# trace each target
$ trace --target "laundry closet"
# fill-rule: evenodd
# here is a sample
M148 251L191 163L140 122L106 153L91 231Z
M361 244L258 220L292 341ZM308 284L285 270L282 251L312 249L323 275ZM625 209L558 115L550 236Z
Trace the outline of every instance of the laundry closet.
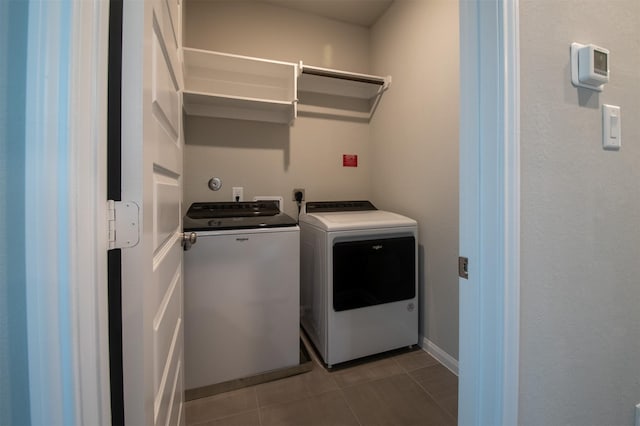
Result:
M379 76L387 86L376 104L363 105L358 99L348 96L298 96L302 92L278 94L287 97L299 97L299 102L267 114L251 112L253 107L241 104L204 106L207 102L184 94L184 148L183 209L199 201L233 201L233 187L242 187L245 202L257 196L279 196L283 198L283 211L294 218L298 212L292 196L294 188L305 188L305 200L370 200L378 207L414 218L418 223L418 256L421 345L441 354L441 361L455 365L458 354L458 292L457 288L458 224L458 4L452 0L396 0L378 22L369 28L342 22L260 1L208 1L186 0L183 11L183 57L187 71L188 60L197 63L202 50L229 54L228 60L236 61L235 55L282 63ZM221 179L222 187L214 192L207 183L213 178ZM260 64L247 64L248 73L260 68ZM241 58L233 67L243 67ZM190 88L185 74L185 92Z

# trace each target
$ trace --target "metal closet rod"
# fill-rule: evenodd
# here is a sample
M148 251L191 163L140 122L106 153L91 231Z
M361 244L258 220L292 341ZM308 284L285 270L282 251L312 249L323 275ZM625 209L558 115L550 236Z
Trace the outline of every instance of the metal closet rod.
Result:
M379 85L381 86L385 84L385 80L381 79L369 78L361 76L349 75L337 72L333 72L328 70L302 67L302 73L325 77L335 78L352 81Z

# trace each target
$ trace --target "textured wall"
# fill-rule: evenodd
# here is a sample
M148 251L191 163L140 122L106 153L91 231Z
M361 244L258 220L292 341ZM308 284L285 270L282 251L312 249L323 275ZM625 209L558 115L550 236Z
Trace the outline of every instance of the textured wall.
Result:
M459 45L458 2L454 0L399 0L392 5L385 15L372 29L372 68L375 73L394 76L391 88L384 96L372 124L372 184L373 198L380 208L394 210L414 218L419 221L421 314L421 334L453 357L458 357L458 285L457 268L458 246L458 207Z
M632 425L634 405L640 402L640 214L640 166L640 4L639 0L557 1L520 0L521 37L521 132L522 198L521 362L520 423L524 425ZM602 93L575 88L570 84L569 46L572 41L598 44L611 50L611 79ZM603 151L601 145L601 107L603 103L622 106L622 149L618 152Z
M184 190L185 208L193 201L230 201L232 186L243 186L246 200L256 195L279 195L285 198L285 212L295 216L297 210L291 198L293 188L306 188L306 200L346 199L370 199L369 126L365 123L350 122L319 118L299 117L292 126L234 120L187 117L185 121L185 157ZM369 73L369 33L367 29L255 1L208 1L190 0L186 3L185 32L185 46L291 62L302 60L305 64ZM358 168L342 168L342 154L358 154ZM207 180L214 175L223 179L223 189L214 193L207 188Z
M278 195L284 197L286 212L294 217L298 211L291 198L293 188L305 187L306 198L310 200L355 199L370 199L370 178L368 129L365 124L307 118L299 118L293 127L259 122L192 117L187 117L185 125L186 135L184 196L186 208L194 201L231 201L232 186L244 186L245 201L256 195ZM358 153L358 168L342 168L342 153ZM223 179L223 189L214 193L208 189L207 182L213 175Z

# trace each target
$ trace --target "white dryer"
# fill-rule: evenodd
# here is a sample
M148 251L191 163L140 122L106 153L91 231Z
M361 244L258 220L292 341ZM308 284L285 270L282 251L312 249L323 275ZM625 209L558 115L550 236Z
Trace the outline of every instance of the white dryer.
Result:
M301 324L325 362L330 367L339 363L418 343L417 236L417 221L388 211L377 210L369 201L342 201L338 202L307 202L299 220L301 248Z

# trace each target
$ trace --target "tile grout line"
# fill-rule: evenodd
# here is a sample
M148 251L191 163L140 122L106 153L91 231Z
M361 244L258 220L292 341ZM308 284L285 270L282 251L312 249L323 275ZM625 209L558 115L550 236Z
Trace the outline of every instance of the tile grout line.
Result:
M364 426L357 415L354 410L349 403L343 388L339 388L340 393L348 408L352 415L355 419L359 426Z
M288 401L275 403L264 406L259 408L259 414L262 409L270 409L274 407L285 406L292 404L303 402L314 401L320 396L325 395L331 393L336 393L340 395L347 406L354 419L355 419L359 426L363 426L355 413L349 404L343 391L341 388L319 392L318 394L308 395L302 398ZM260 423L262 426L262 418L260 414Z
M406 366L398 359L393 357L388 359L393 362L389 365L397 367L399 371L388 376L372 378L365 374L365 379L359 382L346 385L337 379L341 372L328 370L319 365L317 360L314 360L314 371L316 366L322 374L327 373L336 389L330 389L315 394L310 383L305 381L303 385L306 392L307 396L289 401L272 403L261 407L258 389L259 385L252 386L252 391L254 395L255 406L257 411L258 421L259 426L263 425L266 418L263 410L279 405L286 404L307 399L311 400L325 394L336 390L340 391L340 395L359 426L363 426L362 420L358 416L346 397L346 390L356 386L373 383L396 376L405 375L425 393L448 418L455 422L456 420L455 415L451 414L411 373L422 369L436 366L442 364L437 362L435 364L423 366L419 368L410 368ZM218 416L196 423L188 423L189 426L199 426L212 421L218 421L254 411L250 409L246 409L236 413L222 416ZM410 366L414 365L410 362Z
M267 408L279 405L284 404L300 401L309 398L313 398L317 396L331 391L332 390L322 392L315 394L311 391L305 382L304 387L305 391L306 389L307 394L303 396L297 397L289 400L276 402L266 403L262 406L257 395L257 385L256 388L256 393L258 409ZM307 373L302 373L305 374Z
M398 373L392 374L387 376L368 380L349 385L348 386L340 387L339 390L343 391L357 386L366 385L372 384L377 382L404 375L409 375L408 373L404 372L400 372Z
M417 384L425 393L425 394L429 396L441 410L453 420L457 423L457 419L446 409L441 404L431 393L414 378L411 374L407 373L407 374L413 382Z
M244 414L254 411L254 409L250 409L246 410L243 410L236 413L211 418L195 423L189 423L185 422L185 426L198 426L208 424L221 420L227 419L233 417ZM259 410L260 409L255 409L255 410Z
M393 361L399 368L401 372L385 375L387 376L372 378L367 378L358 382L342 386L340 384L336 379L337 386L341 389L345 389L363 384L371 383L387 378L397 376L403 374L409 374L400 363L396 359L392 358L387 358L386 360ZM382 359L378 361L384 360L386 359Z
M339 386L337 389L332 389L313 394L309 394L302 397L289 400L271 403L258 407L259 409L268 408L272 408L272 407L301 401L309 399L313 399L320 396L333 392L340 390Z
M259 426L262 426L262 410L260 406L258 395L257 388L255 385L253 389L254 391L255 397L257 410L258 418L258 422Z
M345 390L353 387L365 384L369 384L388 379L404 375L408 377L410 381L414 382L424 393L427 397L431 399L442 412L448 417L456 423L457 423L457 419L446 410L421 384L410 375L408 371L405 371L400 373L391 375L386 377L370 380L363 382L343 387L339 389L345 401L351 412L358 422L359 426L364 426L355 412L349 403L346 397Z
M258 416L260 416L259 409L259 405L257 395L256 386L253 386L245 388L247 390L252 389L254 394L256 404L255 408L249 408L234 412L230 414L222 415L215 415L212 417L196 422L185 422L185 426L198 426L225 419L239 415L245 414L255 410L258 411ZM226 393L238 391L243 389L241 389L225 392L217 395L222 395Z

